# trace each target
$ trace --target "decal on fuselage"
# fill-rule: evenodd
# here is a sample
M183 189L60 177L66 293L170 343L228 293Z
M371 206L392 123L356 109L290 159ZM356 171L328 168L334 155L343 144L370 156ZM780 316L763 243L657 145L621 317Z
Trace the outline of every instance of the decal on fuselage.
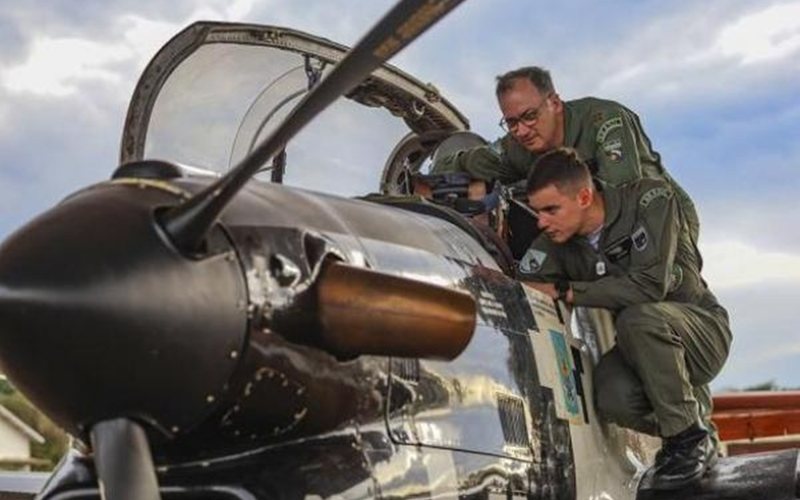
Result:
M566 335L554 301L548 297L528 287L523 285L530 308L536 320L538 330L529 330L540 384L552 390L555 402L556 416L573 424L586 424L587 420L584 410L583 384L580 378L580 370L576 370L576 364L571 343Z
M563 400L563 408L571 421L579 416L583 417L578 393L573 375L575 367L571 352L567 345L567 341L562 333L554 330L549 330L550 337L555 355L559 378L559 383Z

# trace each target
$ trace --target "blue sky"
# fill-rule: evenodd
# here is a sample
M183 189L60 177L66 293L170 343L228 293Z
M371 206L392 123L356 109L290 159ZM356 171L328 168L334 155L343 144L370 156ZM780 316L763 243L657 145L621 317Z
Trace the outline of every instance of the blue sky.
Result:
M535 64L549 68L563 99L592 95L620 101L637 112L670 173L690 192L700 209L706 278L733 317L734 343L732 356L714 388L740 387L772 380L783 386L800 387L800 327L796 310L800 295L800 233L795 228L800 174L800 1L710 0L702 3L686 1L546 2L469 0L392 62L424 81L433 82L470 120L474 130L488 138L496 137L499 114L493 96L494 76L517 66ZM290 26L350 45L390 6L389 1L207 0L129 0L0 2L0 239L80 186L106 179L115 166L126 107L136 79L157 48L184 26L198 19L241 21Z

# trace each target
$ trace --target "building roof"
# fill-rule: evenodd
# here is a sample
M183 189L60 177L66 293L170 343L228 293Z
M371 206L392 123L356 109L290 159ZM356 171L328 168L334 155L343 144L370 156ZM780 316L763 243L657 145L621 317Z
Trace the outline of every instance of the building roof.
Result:
M7 421L15 428L25 435L32 441L41 444L45 441L44 437L21 420L9 410L0 404L0 418Z

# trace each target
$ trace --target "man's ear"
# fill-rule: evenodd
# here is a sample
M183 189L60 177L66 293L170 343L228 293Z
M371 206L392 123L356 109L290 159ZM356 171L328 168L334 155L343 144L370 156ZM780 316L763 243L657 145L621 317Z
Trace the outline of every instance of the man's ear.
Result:
M580 208L587 208L592 204L594 196L594 190L588 187L581 187L577 194L577 201Z
M556 93L555 93L550 97L552 104L552 106L555 112L559 113L562 111L563 107L563 102L560 98L560 96Z

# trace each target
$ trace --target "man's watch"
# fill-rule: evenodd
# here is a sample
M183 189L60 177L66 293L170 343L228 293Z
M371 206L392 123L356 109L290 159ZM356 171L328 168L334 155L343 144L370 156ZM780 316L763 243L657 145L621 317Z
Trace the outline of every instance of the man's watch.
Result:
M555 288L558 293L558 299L565 302L567 301L567 294L571 287L570 282L566 280L558 280L555 284Z

